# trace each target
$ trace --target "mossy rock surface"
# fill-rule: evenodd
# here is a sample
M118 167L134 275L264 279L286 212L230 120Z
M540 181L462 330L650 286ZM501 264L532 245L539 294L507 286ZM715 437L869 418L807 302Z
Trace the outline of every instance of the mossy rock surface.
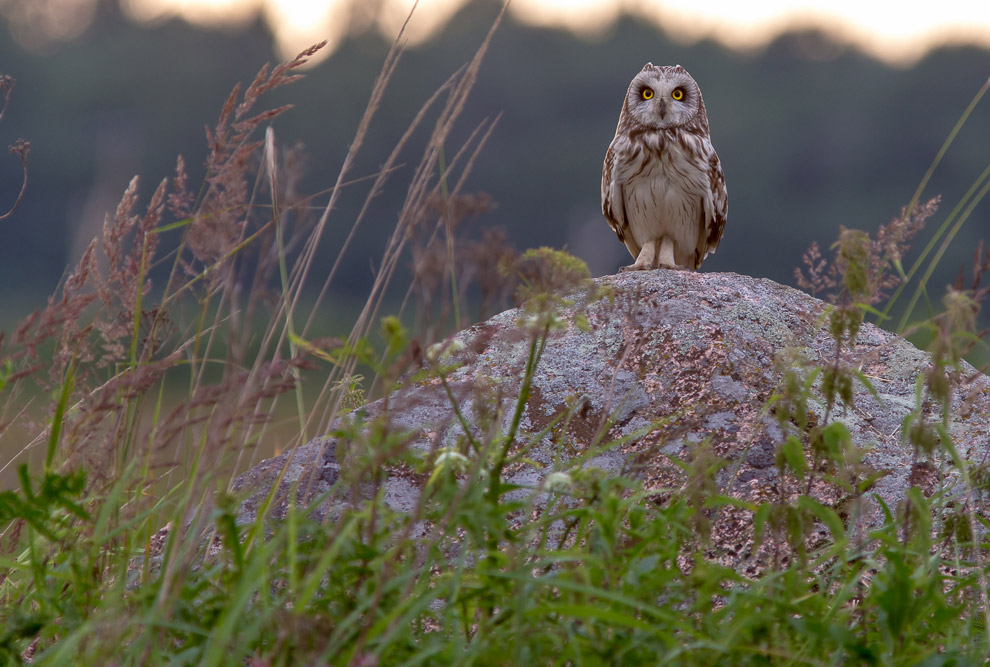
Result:
M577 305L561 314L566 326L550 333L522 420L523 435L545 433L527 454L533 464L519 464L507 470L507 481L534 487L552 471L591 466L638 479L659 503L684 489L692 462L701 449L726 461L712 480L714 491L754 503L795 496L809 490L778 471L775 452L785 436L767 406L781 379L775 361L784 350L796 351L813 362L827 363L837 352L825 322L826 305L816 298L772 281L725 273L693 273L660 270L601 277L594 282L613 294L587 307L588 328L575 326ZM878 478L857 500L822 474L815 475L809 495L848 518L855 537L881 520L876 496L895 509L912 483L930 494L936 485L940 461L919 459L900 433L904 417L914 409L917 377L931 367L928 355L901 338L868 324L859 332L855 348L844 353L842 362L858 368L874 387L876 396L857 381L853 406L833 410L832 419L844 423L863 454L859 474ZM479 438L508 427L530 344L522 310L509 310L457 334L448 384ZM463 434L443 387L435 379L405 388L363 408L363 419L383 418L391 432L406 434L410 446L428 455L432 449L455 446ZM323 437L278 458L263 462L237 479L236 489L250 491L243 507L242 519L248 521L287 460L291 461L282 486L299 479L303 498L327 491L339 478L338 443ZM984 461L990 452L990 379L977 373L953 398L950 432L958 451L972 461ZM752 512L737 506L711 511L713 555L726 564L754 573L766 565L769 546L753 550ZM386 502L396 511L414 508L424 477L397 467L384 480ZM811 421L825 419L823 402L811 405ZM283 514L288 493L279 493L273 516ZM810 542L828 538L824 528Z

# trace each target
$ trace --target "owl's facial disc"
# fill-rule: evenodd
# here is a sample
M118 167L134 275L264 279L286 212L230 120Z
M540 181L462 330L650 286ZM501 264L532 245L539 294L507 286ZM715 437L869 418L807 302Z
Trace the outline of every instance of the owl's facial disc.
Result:
M686 94L684 86L677 79L673 80L655 75L651 70L640 75L630 88L630 101L637 110L635 116L641 122L649 126L664 128L679 124L682 111L681 105L686 102Z

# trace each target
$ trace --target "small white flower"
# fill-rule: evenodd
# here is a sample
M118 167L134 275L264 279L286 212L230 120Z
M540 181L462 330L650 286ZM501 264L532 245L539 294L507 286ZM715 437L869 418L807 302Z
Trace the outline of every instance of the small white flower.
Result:
M471 462L467 457L451 448L445 448L438 451L437 455L434 460L434 468L427 485L433 485L438 478L449 470L456 474L465 472L469 467Z
M455 339L435 343L428 348L426 353L426 357L431 363L435 363L438 359L444 361L449 361L452 356L458 352L464 349L465 345L461 340Z
M574 482L570 474L565 472L551 472L545 479L543 485L546 490L552 492L562 492L568 490Z
M450 448L440 450L434 461L434 465L435 469L440 470L448 467L457 472L462 472L466 470L470 464L470 460L462 454Z
M527 314L517 320L517 326L526 331L543 331L546 327L551 330L566 329L568 325L568 321L560 316L555 312L548 311Z

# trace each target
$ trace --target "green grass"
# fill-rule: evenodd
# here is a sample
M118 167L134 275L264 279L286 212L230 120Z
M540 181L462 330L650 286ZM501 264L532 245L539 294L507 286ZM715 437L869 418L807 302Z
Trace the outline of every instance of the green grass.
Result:
M416 354L444 336L441 323L463 319L466 276L460 273L452 212L480 205L462 187L492 125L483 124L458 148L448 140L488 45L424 105L367 196L389 183L398 154L420 126L431 128L394 233L386 240L376 284L348 333L321 339L326 294L336 277L336 266L317 276L315 252L369 128L402 50L390 52L350 150L319 217L308 215L314 201L289 198L284 162L271 132L258 136L279 111L253 111L265 92L290 83L306 56L262 73L243 93L236 87L211 134L208 178L190 190L181 164L139 213L135 187L127 190L102 244L94 244L51 302L4 337L0 351L1 436L21 438L36 458L18 466L15 487L0 493L0 657L6 664L401 665L801 664L984 665L989 657L986 519L987 468L965 460L948 435L952 392L965 389L962 360L978 342L977 315L986 291L976 284L948 291L943 311L916 326L928 330L934 368L917 382L916 408L905 420L905 445L963 481L962 492L924 495L915 487L869 535L851 535L845 517L806 494L781 495L745 508L759 543L772 543L777 557L768 569L748 578L722 565L709 534L708 512L734 502L712 490L712 473L723 463L701 446L687 486L659 505L634 480L576 468L522 497L510 494L503 473L535 440L519 423L544 346L576 286L595 299L584 265L562 252L501 253L482 294L491 296L512 289L527 312L528 358L508 428L463 429L474 434L425 461L408 450L405 437L374 421L336 430L339 459L348 462L334 493L379 482L385 466L409 465L428 479L413 513L392 513L381 496L342 507L325 523L311 519L311 507L291 507L283 520L239 524L229 480L278 443L282 450L331 431L338 416L391 390L419 362L414 381L448 382L444 354ZM817 362L781 358L780 386L766 407L787 437L777 448L776 466L785 483L810 490L814 478L842 479L850 500L864 496L871 482L858 465L859 450L835 415L868 380L846 358L866 317L882 317L887 292L901 289L900 255L934 209L919 198L875 236L844 229L831 261L809 252L807 285L830 293L831 306L823 323L836 342L836 357ZM409 254L434 266L396 299L392 276ZM806 537L816 524L828 529L828 543L809 549ZM479 416L464 413L447 392L464 427ZM945 220L966 220L972 199ZM176 246L163 248L161 239L178 229ZM383 317L384 303L400 303L395 316ZM822 419L809 419L813 404L826 406ZM443 297L415 307L426 293Z

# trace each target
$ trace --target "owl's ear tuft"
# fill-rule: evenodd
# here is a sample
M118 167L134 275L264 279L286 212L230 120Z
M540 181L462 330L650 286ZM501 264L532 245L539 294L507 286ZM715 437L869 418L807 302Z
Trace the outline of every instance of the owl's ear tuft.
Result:
M654 68L654 66L652 62L647 62L641 71L643 71Z

